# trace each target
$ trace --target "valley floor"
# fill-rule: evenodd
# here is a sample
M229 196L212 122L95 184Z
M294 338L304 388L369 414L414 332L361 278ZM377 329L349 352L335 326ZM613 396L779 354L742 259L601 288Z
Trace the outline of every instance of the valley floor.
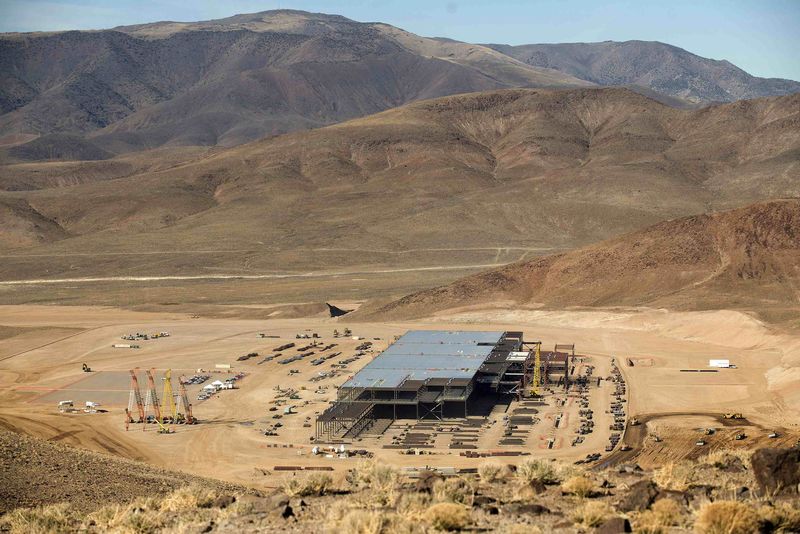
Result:
M749 316L736 312L670 312L658 310L587 311L546 311L499 307L489 310L457 310L424 321L383 323L349 323L320 315L284 320L279 314L259 320L189 314L185 312L147 312L95 306L0 306L0 426L27 434L196 474L263 488L276 487L279 479L273 467L283 465L333 467L338 473L354 466L357 460L310 456L312 428L307 426L335 395L335 387L369 360L369 354L350 365L345 374L310 382L330 365L315 367L307 359L295 364L257 363L277 346L296 341L295 334L318 332L324 343L336 343L342 359L351 356L362 340L333 337L333 330L350 326L354 334L373 342L374 355L396 336L410 329L523 330L527 340L541 340L547 350L557 343L575 343L576 352L597 368L596 376L608 376L612 357L618 363L629 386L628 415L650 418L646 432L625 437L635 449L618 461L637 460L651 466L675 457L700 455L712 449L787 444L800 437L800 398L798 393L800 334L777 334ZM238 390L222 391L206 401L195 401L199 386L190 386L190 398L200 425L175 427L175 433L165 436L135 424L125 430L123 409L128 405L129 368L155 368L160 395L160 372L171 367L176 389L178 375L193 375L204 369L214 378L227 376L213 372L217 364L231 364L234 372L246 372ZM569 445L577 419L570 423L553 449L539 447L544 436L551 433L545 407L525 446L533 456L577 460L593 452L603 452L608 432L598 423L599 431L576 448ZM382 447L383 441L372 439L352 446L370 450L383 462L399 466L476 467L485 460L465 458L452 449L436 448L433 455L410 456ZM296 414L284 416L277 436L263 436L263 429L277 422L268 409L281 392L275 388L297 389ZM139 349L111 348L125 333L170 331L170 337L141 341ZM58 413L57 401L70 399L80 407L87 401L100 402L105 414ZM708 359L728 359L737 367L712 373L681 372L685 369L708 369ZM693 445L700 435L698 427L716 426L720 431L703 450ZM723 412L741 412L745 419L723 428L719 418ZM256 351L261 356L240 362L236 357ZM731 434L743 430L748 439L735 442ZM655 433L665 437L665 446L650 439ZM604 403L606 396L598 392L591 402ZM773 430L780 434L779 442L765 437ZM602 421L604 407L598 403L594 409ZM80 370L84 361L94 370L90 374ZM281 338L260 338L259 332Z

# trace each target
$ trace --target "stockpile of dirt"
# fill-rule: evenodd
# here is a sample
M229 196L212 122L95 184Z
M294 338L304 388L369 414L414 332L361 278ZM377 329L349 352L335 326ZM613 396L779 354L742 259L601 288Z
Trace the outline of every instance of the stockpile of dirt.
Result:
M245 488L231 484L161 469L137 462L104 455L26 436L0 429L0 474L3 482L0 486L0 514L18 507L28 507L68 502L77 510L92 510L108 504L128 502L137 497L163 495L183 486L195 484L214 490L244 492Z
M684 218L661 223L640 231L571 252L513 264L459 280L452 284L416 293L371 311L366 309L353 315L374 318L414 318L457 307L499 301L556 306L662 306L684 309L738 308L757 311L776 308L796 309L800 300L800 199L765 202L726 212Z

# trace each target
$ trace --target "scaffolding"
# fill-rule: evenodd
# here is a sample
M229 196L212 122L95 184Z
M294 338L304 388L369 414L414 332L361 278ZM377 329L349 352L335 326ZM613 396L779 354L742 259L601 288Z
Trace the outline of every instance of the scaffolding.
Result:
M538 381L534 359L539 352L540 342L523 343L523 332L471 332L411 331L398 339L387 349L339 388L336 401L317 418L315 440L326 441L353 439L379 421L393 421L398 419L437 420L469 417L472 398L479 389L484 394L523 397L533 381Z

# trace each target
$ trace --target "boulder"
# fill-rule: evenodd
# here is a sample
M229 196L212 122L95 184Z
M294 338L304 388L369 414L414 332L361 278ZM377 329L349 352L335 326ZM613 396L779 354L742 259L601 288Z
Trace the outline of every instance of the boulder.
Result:
M606 520L599 526L594 529L595 534L611 534L626 533L633 532L629 520L622 517L615 517Z
M787 494L800 494L800 448L784 449L765 449L756 450L751 459L751 463L754 475L761 492L768 495Z
M212 501L212 506L218 508L224 509L236 502L236 497L231 495L221 495Z
M652 480L644 479L635 483L630 486L628 492L619 503L617 507L621 512L643 511L649 508L659 495L659 491L657 486Z
M492 497L484 495L476 495L473 500L473 507L485 507L496 504L496 499Z

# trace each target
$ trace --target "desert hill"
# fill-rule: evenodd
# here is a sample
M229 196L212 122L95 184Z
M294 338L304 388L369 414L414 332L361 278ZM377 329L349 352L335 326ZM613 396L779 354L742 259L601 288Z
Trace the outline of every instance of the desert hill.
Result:
M798 81L755 78L727 62L710 60L662 43L641 42L511 46L470 44L447 39L422 37L384 23L361 23L339 16L288 10L277 10L200 22L160 22L102 30L0 34L0 158L12 161L64 160L98 160L129 152L175 146L231 146L277 134L319 127L371 114L419 100L469 92L522 87L582 87L594 85L624 85L675 107L789 94L800 90Z
M800 199L764 202L733 210L666 221L636 232L570 252L513 264L459 280L449 285L415 293L377 309L371 316L406 318L426 315L445 309L496 301L512 301L520 304L555 306L662 306L693 309L732 308L755 310L795 310L800 309Z
M212 145L229 146L271 135L316 127L380 111L416 100L457 93L518 86L578 86L591 84L552 70L533 67L485 47L423 38L386 25L359 23L339 16L280 10L194 23L164 22L103 30L0 35L0 138L11 144L41 135L33 144L12 147L7 155L20 160L55 159L103 159L112 154L163 146Z
M639 41L614 42L607 41L595 43L530 44L517 46L501 45L486 45L496 50L533 66L554 69L600 85L634 85L648 88L663 94L697 103L708 102L730 102L736 100L795 93L800 91L800 82L783 79L755 77L727 61L703 58L678 47L659 42Z
M19 228L13 240L5 237L2 244L9 252L0 270L5 280L30 275L127 273L192 274L215 268L245 273L367 265L401 266L426 262L424 254L439 250L441 264L476 263L470 252L477 248L503 249L517 247L519 256L572 248L638 229L665 219L738 206L759 200L797 195L800 146L800 95L737 102L693 111L677 110L625 89L584 89L576 90L511 90L477 93L425 101L334 126L267 139L226 150L195 154L188 162L159 153L94 162L9 165L0 169L0 182L13 182L17 190L0 192L4 228ZM133 254L95 262L92 254L165 252L177 252L158 262ZM212 251L200 263L183 259L177 251ZM65 168L81 178L64 188L57 178ZM23 259L41 254L53 255L52 264Z
M124 503L139 497L151 497L162 496L176 489L192 484L220 491L248 491L243 487L232 484L159 468L140 462L93 452L56 442L19 434L0 427L0 455L4 482L0 491L0 516L18 507L49 505L68 501L76 509L86 512L114 503Z

